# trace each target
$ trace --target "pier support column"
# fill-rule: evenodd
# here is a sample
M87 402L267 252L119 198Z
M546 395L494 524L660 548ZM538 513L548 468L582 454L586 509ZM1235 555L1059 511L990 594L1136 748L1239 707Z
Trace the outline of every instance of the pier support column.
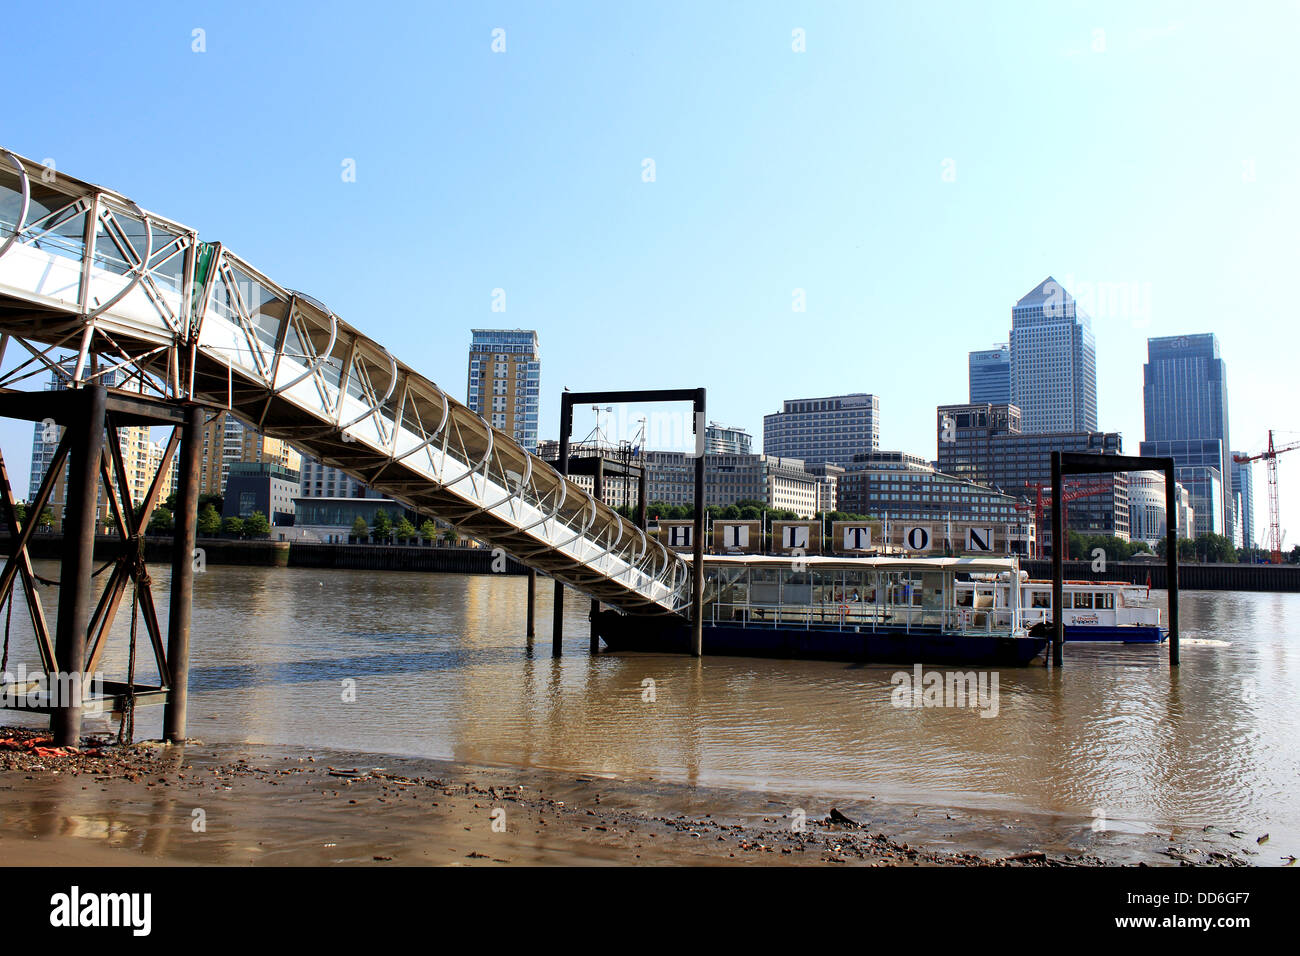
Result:
M167 661L170 674L169 690L164 711L164 739L175 744L186 739L188 677L195 556L204 410L201 406L192 405L186 408L179 455L170 596Z
M537 578L536 569L529 567L527 577L527 613L526 636L531 642L535 635L535 609Z
M81 388L84 411L67 426L70 434L66 506L63 525L64 551L62 556L55 644L57 669L49 677L50 692L58 694L58 706L51 711L51 728L54 746L78 746L82 716L81 699L85 649L92 594L93 555L99 486L99 473L106 421L107 391L102 385Z
M558 578L555 582L555 592L553 608L553 617L552 654L557 657L562 655L563 633L564 597L564 585Z
M1174 461L1170 457L1164 470L1165 484L1167 536L1166 537L1166 582L1168 597L1168 624L1169 660L1171 666L1178 666L1180 662L1179 629L1178 613L1179 609L1179 573L1177 547L1177 500Z
M1063 662L1064 627L1063 610L1063 563L1065 550L1068 546L1067 534L1064 527L1064 509L1062 499L1062 460L1060 451L1052 451L1051 456L1052 515L1052 563L1053 573L1052 600L1053 613L1052 634L1052 661L1054 666L1061 666Z
M696 437L696 455L694 472L695 490L694 496L695 510L692 572L693 580L692 595L691 654L696 657L702 657L702 643L704 576L705 491L705 414L706 390L700 387L696 392L694 402Z
M599 639L596 626L596 616L601 608L598 600L592 599L590 603L589 617L590 621L589 652L593 654L599 652ZM603 503L604 469L604 458L600 457L597 461L593 482L593 497L599 502Z

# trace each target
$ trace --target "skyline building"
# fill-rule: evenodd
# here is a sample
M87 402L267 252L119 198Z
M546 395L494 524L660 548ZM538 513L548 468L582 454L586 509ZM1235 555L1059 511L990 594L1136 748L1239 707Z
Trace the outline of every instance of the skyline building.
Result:
M202 433L199 491L200 495L213 494L224 496L232 464L240 463L257 464L272 464L296 473L301 469L302 455L285 440L263 435L228 412L221 411L205 423ZM174 465L178 465L178 455L174 460Z
M872 452L879 447L880 414L878 397L867 393L852 394L819 398L786 400L781 411L764 416L763 453L771 457L796 459L809 465L830 464L845 466L857 455Z
M725 426L717 422L710 422L706 427L705 454L732 454L747 455L752 454L752 435L745 429L733 426Z
M741 500L762 501L769 508L792 511L802 517L811 517L817 513L825 492L823 477L808 471L801 460L784 459L762 454L739 455L727 454L705 454L705 506L727 507ZM678 451L650 451L645 454L647 502L691 506L694 501L694 456Z
M537 450L540 398L540 361L537 332L532 330L473 329L468 361L467 406L495 428L504 432L531 453Z
M1223 535L1231 540L1233 536L1229 525L1227 512L1231 507L1231 496L1225 493L1220 467L1223 458L1222 443L1219 439L1205 439L1143 441L1140 445L1139 455L1173 458L1175 466L1175 480L1187 489L1195 512L1194 537L1209 533Z
M1079 309L1073 297L1050 275L1013 306L1009 348L1010 368L1010 402L1021 409L1023 431L1028 434L1059 432L1095 432L1098 426L1095 343L1089 317Z
M1239 463L1232 459L1230 463L1231 479L1231 492L1238 503L1237 511L1240 517L1240 535L1243 546L1252 548L1257 546L1254 519L1255 509L1253 471L1253 462ZM1243 453L1231 452L1231 458Z
M1017 405L964 404L938 406L936 413L937 450L936 465L941 472L985 485L1005 494L1027 498L1032 505L1037 503L1036 487L1050 484L1052 451L1122 455L1122 437L1118 432L1076 431L1029 434L1020 430L1021 419ZM1129 536L1128 481L1123 473L1090 475L1088 485L1109 485L1100 493L1071 501L1066 508L1067 528L1089 534L1113 534L1124 539ZM1045 527L1040 534L1040 545L1051 547L1050 527Z
M1198 441L1214 439L1219 441L1218 478L1221 498L1217 509L1211 509L1207 501L1197 502L1197 491L1191 488L1199 528L1217 524L1215 532L1233 538L1233 516L1231 450L1228 420L1228 398L1226 366L1220 355L1219 344L1215 333L1148 338L1148 360L1143 369L1143 400L1146 443L1174 443L1176 465L1202 467L1216 463L1206 460ZM1222 520L1203 523L1202 518L1210 518L1211 510ZM1211 478L1202 475L1199 481L1202 490Z
M969 402L974 403L1005 404L1011 403L1011 373L1009 344L994 349L971 351L968 356L968 382Z

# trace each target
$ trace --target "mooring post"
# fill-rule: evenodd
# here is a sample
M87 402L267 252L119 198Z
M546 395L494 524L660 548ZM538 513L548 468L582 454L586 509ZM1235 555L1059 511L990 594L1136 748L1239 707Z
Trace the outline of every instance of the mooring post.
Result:
M599 651L599 641L596 618L600 608L599 600L591 599L589 615L590 621L589 650L593 654ZM603 470L604 466L603 453L597 459L595 472L593 478L593 497L599 502L603 502L604 478Z
M1052 451L1051 456L1052 512L1052 566L1053 570L1052 601L1053 613L1052 636L1052 660L1054 666L1061 666L1063 661L1064 626L1063 611L1063 563L1065 550L1068 546L1064 524L1062 496L1062 460L1060 451Z
M1174 460L1170 458L1164 461L1166 509L1166 565L1168 601L1168 624L1169 660L1171 666L1178 666L1180 662L1178 606L1179 594L1177 540L1177 501Z
M186 740L188 677L197 522L204 410L200 405L187 406L179 454L171 581L168 621L168 647L167 658L170 680L164 712L164 739L175 744Z
M99 470L103 448L106 419L107 390L101 386L83 387L83 410L76 421L65 423L71 436L65 513L63 525L64 547L61 564L56 637L56 668L49 681L50 693L59 695L51 712L51 728L54 746L75 746L79 744L82 712L81 701L85 648L92 593L93 556L99 487Z
M561 397L561 413L559 459L557 463L560 474L567 478L569 471L570 434L572 427L572 399L570 393L564 392ZM560 656L562 652L564 601L564 583L557 577L555 583L555 597L553 607L553 656Z
M529 567L527 577L527 618L526 637L531 641L535 635L535 607L537 576L536 569Z
M700 388L695 391L694 405L696 436L694 479L695 483L694 502L695 507L692 574L693 578L692 596L691 655L697 657L702 656L703 603L704 587L705 471L705 453L706 389Z

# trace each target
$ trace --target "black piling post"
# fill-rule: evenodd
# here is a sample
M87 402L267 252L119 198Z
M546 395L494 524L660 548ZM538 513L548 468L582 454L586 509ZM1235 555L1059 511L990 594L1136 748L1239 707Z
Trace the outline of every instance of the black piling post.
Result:
M560 474L567 477L569 469L570 435L572 427L572 400L568 392L561 395L561 406L560 440L558 467ZM564 585L558 577L555 581L555 596L553 608L553 656L560 656L562 652L563 637Z
M99 485L99 473L106 421L107 390L101 386L88 386L82 389L83 411L66 426L71 434L65 517L63 525L64 547L61 565L56 638L56 671L50 677L50 692L58 694L58 705L51 711L51 728L54 746L78 746L82 715L81 700L85 647L92 595L93 556Z
M1052 511L1052 572L1053 576L1052 595L1053 618L1052 631L1052 660L1054 666L1061 666L1063 661L1064 626L1063 615L1063 563L1065 550L1068 545L1064 523L1062 496L1062 460L1060 451L1052 451L1051 456Z
M535 608L537 577L536 569L529 567L527 575L527 618L526 635L530 643L535 635Z
M1166 517L1166 557L1168 604L1168 624L1169 660L1171 666L1178 666L1180 662L1178 606L1179 594L1179 573L1177 547L1177 501L1174 465L1173 458L1165 459L1163 467L1165 477Z
M164 739L175 744L186 740L188 678L198 505L201 463L204 408L191 404L186 410L179 451L178 476L168 626L168 645L167 658L170 682L164 713Z
M590 603L589 617L590 621L589 650L593 654L599 651L599 638L597 632L596 617L600 609L600 600L592 599ZM600 503L603 499L604 483L603 478L604 459L602 453L597 461L593 482L593 497Z
M647 530L648 524L647 477L644 456L638 472L638 496L637 525L642 531Z
M691 654L696 657L702 656L702 643L704 575L705 481L705 455L706 389L700 388L695 391L694 403L696 438L696 445L694 507L695 507L692 570L693 580L692 593Z

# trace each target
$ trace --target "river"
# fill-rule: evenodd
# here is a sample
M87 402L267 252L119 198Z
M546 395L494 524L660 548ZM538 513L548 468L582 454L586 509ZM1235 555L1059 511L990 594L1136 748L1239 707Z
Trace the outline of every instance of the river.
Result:
M848 801L868 798L1087 821L1104 818L1107 829L1137 833L1206 825L1272 835L1256 859L1266 864L1300 852L1300 807L1293 793L1300 778L1300 593L1182 592L1182 667L1171 672L1165 647L1069 644L1061 671L1039 665L999 671L996 715L987 707L894 707L897 667L588 652L587 600L571 593L566 604L566 650L558 660L551 655L552 582L539 579L537 642L530 649L525 635L526 579L522 577L221 567L196 575L188 734L205 740L287 744L414 755L482 764L520 766L747 789L776 789ZM130 605L124 602L103 671L124 676ZM35 658L20 599L14 614L10 666ZM159 736L162 708L141 709L136 736ZM160 613L165 613L167 567L151 566ZM146 641L141 643L141 680L155 677ZM109 726L100 718L86 720L87 731ZM57 575L56 564L43 562L39 573Z

